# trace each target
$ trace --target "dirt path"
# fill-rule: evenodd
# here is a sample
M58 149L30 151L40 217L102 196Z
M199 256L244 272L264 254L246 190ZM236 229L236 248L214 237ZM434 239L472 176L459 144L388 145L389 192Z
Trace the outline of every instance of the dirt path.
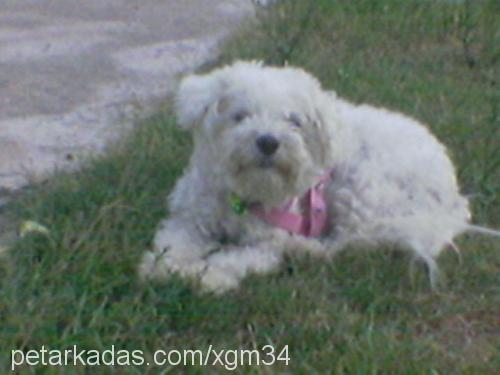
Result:
M71 167L78 162L80 154L101 152L109 141L126 129L137 116L145 115L152 104L170 92L178 75L197 67L213 55L220 40L241 23L243 19L253 14L252 0L91 0L79 1L57 0L1 0L0 5L0 189L16 189L24 185L30 178L38 179L56 167Z

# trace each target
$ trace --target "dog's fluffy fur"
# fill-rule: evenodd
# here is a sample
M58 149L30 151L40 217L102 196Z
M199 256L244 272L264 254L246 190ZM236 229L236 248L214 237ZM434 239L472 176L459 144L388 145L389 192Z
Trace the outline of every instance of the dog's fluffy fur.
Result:
M161 223L154 240L154 249L146 253L140 268L140 275L145 278L162 279L173 273L199 281L204 289L219 293L238 286L240 280L249 273L265 273L276 269L286 252L301 252L328 256L354 242L373 244L389 242L410 250L427 264L432 284L436 283L437 269L435 258L460 233L470 228L468 201L459 193L454 167L443 145L421 124L407 116L367 105L357 106L339 98L332 92L324 92L316 79L301 69L268 67L258 63L238 62L204 75L190 75L181 82L176 103L179 126L192 131L194 139L194 151L187 170L177 183L169 199L170 216ZM229 203L231 194L268 209L301 194L313 185L318 175L326 169L332 169L332 179L325 192L329 208L329 231L323 238L313 239L291 234L265 223L250 212L237 215ZM256 139L263 135L272 135L279 143L279 148L271 156L263 154L256 145Z

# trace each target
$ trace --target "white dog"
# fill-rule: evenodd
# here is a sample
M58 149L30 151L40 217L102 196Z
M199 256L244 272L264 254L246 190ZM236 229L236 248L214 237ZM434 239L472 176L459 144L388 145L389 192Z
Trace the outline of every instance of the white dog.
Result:
M173 273L198 280L205 289L218 293L237 287L241 279L250 273L265 273L276 269L286 252L304 252L327 256L353 242L372 244L390 241L410 250L427 264L432 285L436 283L437 274L436 257L460 233L471 229L489 231L471 225L467 199L460 195L453 166L444 147L425 127L409 117L366 105L357 106L340 99L334 93L322 91L319 81L301 69L268 67L258 63L239 62L207 74L187 76L180 84L176 105L179 126L193 131L194 151L188 168L169 197L170 217L162 222L154 240L154 250L146 253L140 268L142 278L162 279Z

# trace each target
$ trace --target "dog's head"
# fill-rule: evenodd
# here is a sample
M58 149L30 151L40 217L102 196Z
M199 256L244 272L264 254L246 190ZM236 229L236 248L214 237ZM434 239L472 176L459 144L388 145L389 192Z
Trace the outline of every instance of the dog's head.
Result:
M281 203L291 197L302 193L313 184L316 176L323 170L330 167L334 152L331 147L331 138L337 123L331 95L323 92L318 81L301 69L288 67L283 68L267 67L257 63L238 62L233 65L216 70L204 75L191 75L182 80L178 93L176 107L179 126L193 131L195 140L195 153L201 157L205 166L219 175L226 188L245 200L270 205Z

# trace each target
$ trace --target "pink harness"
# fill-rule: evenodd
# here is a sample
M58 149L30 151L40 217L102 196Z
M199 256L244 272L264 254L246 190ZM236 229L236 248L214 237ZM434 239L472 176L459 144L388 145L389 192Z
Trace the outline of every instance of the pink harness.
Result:
M327 182L330 182L332 170L329 170L319 177L317 183L311 188L301 197L295 197L285 204L281 206L272 208L266 211L259 207L254 207L250 209L253 214L269 224L287 231L291 233L298 234L307 237L318 237L322 235L327 228L327 219L328 215L326 202L324 194ZM291 212L291 208L298 205L301 207L302 214L298 214Z

